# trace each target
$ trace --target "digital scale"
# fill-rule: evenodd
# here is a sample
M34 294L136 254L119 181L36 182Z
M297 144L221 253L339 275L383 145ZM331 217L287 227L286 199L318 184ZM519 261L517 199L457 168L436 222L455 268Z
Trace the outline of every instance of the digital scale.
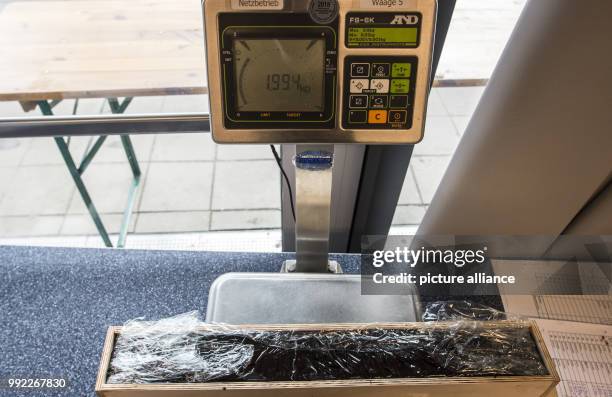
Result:
M216 143L296 143L296 260L279 265L280 273L228 273L217 279L211 288L206 321L237 324L252 323L302 323L400 321L417 321L419 308L416 292L391 296L361 295L361 276L343 274L339 264L328 261L333 144L348 143L371 144L416 144L423 138L426 108L429 89L437 2L433 0L207 0L203 2L210 108L211 132Z

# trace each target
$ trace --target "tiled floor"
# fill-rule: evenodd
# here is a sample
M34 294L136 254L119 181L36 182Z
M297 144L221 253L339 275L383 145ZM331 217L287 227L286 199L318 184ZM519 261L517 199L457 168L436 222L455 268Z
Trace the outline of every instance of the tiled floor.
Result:
M476 79L489 78L498 60L527 1L523 0L457 0L453 16L446 39L444 49L435 76L440 79Z
M279 173L268 146L238 145L216 145L208 134L140 135L132 138L143 174L142 185L138 193L129 231L139 233L169 233L256 229L275 229L280 227L280 184ZM51 138L0 140L0 237L95 235L96 230L52 139ZM415 149L409 171L405 180L394 221L394 225L416 225L420 222L484 88L435 88L430 98L425 138ZM109 231L114 234L118 231L131 179L131 173L118 137L110 137L84 175L84 179ZM80 158L90 142L88 137L72 138L70 147L75 158Z
M280 227L280 179L268 146L258 147L241 146L234 152L225 148L222 153L207 134L181 134L133 137L134 146L143 174L142 185L138 192L130 231L141 233L181 232L246 229L272 229ZM51 138L0 140L0 237L29 236L81 235L95 234L96 230ZM118 231L132 176L118 139L110 137L83 176L96 206L110 232ZM80 158L90 138L76 138L71 141L71 149L75 158Z
M433 89L429 101L426 129L424 140L415 147L409 171L405 179L398 205L393 221L393 225L418 225L431 201L471 116L474 111L483 92L485 87L463 87L459 88L439 88Z

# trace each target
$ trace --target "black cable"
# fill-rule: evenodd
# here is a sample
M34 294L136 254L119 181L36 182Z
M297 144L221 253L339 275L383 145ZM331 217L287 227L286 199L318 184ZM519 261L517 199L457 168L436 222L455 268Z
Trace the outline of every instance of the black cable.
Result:
M294 222L296 221L295 208L294 209L293 195L290 181L282 165L282 161L274 145L270 145L273 154L275 158L277 164L284 178L289 192L289 196L291 208L291 210Z

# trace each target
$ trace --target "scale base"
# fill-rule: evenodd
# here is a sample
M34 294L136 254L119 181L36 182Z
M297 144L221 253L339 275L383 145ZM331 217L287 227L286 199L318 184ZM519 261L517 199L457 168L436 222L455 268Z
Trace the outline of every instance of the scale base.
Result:
M296 260L287 260L282 263L280 273L287 273L296 272L297 262ZM329 260L327 266L327 270L329 273L338 274L343 273L341 266L337 261Z
M216 279L210 288L206 319L210 323L247 324L367 323L380 322L411 322L420 321L420 307L416 291L414 295L361 295L361 275L305 273L227 273Z

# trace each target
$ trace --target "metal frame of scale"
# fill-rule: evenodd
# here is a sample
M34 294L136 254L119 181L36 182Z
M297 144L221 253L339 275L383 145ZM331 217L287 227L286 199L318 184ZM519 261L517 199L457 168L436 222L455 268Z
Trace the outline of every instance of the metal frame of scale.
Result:
M396 10L404 19L419 23L422 29L415 34L416 47L389 50L382 48L350 48L348 19L358 30L362 21L395 20L398 16L356 8L351 0L340 0L337 20L330 19L327 27L336 28L337 48L328 40L325 55L325 80L335 82L326 88L325 95L337 98L333 123L321 112L322 122L317 126L317 114L279 111L253 112L252 106L244 106L252 89L239 79L253 70L261 69L256 58L239 59L245 53L251 53L252 38L274 40L264 24L269 20L298 19L317 1L293 1L281 19L275 11L264 11L260 18L232 10L229 2L210 0L204 3L209 81L218 82L218 86L210 85L211 125L214 139L220 143L296 143L296 154L292 160L296 188L295 259L279 265L280 273L228 273L218 278L210 289L206 321L238 324L253 323L296 323L417 321L420 307L416 293L404 295L361 295L361 275L343 274L341 265L328 259L329 251L334 143L417 143L422 137L429 82L437 1L410 2L413 9ZM383 112L372 109L365 127L353 123L351 106L357 83L373 87L359 92L367 95L385 93L411 93L408 122L392 123L391 112L385 114L384 128L371 116ZM352 78L356 64L366 61L368 57L372 59L368 68L373 73L358 81ZM381 64L390 65L380 71L394 91L385 86L380 92L375 87L379 82L372 69ZM239 23L245 18L250 24L241 29ZM245 73L245 63L255 64ZM236 99L229 99L232 92L236 92ZM396 67L407 65L408 71ZM258 19L263 21L258 32Z

